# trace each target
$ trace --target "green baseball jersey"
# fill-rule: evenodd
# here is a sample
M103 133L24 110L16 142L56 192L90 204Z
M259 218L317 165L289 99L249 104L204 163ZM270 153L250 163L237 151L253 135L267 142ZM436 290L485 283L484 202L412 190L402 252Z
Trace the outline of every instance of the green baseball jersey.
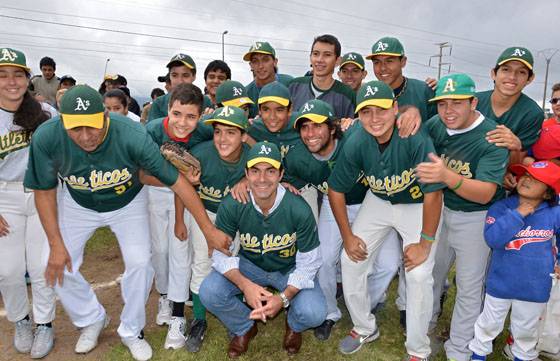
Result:
M35 132L31 142L28 168L23 181L26 188L44 190L56 188L59 175L65 182L72 197L82 207L101 212L113 211L122 208L132 201L143 186L138 177L139 168L145 169L155 176L167 186L172 186L177 180L179 171L162 157L158 147L142 125L118 114L111 113L106 137L96 150L89 152L84 151L70 139L59 116L42 124Z
M484 205L464 199L447 187L444 191L444 205L452 210L468 212L487 210L493 202L504 197L505 193L501 187L509 159L509 154L508 150L490 143L485 138L485 134L489 131L495 129L497 124L493 120L485 118L480 125L464 133L449 135L446 126L437 114L425 124L425 130L430 134L438 155L442 158L449 169L467 178L498 184L498 188L491 202Z
M278 271L285 274L296 267L296 252L308 252L319 246L319 242L316 224L310 208L302 198L286 191L277 208L265 216L257 210L252 202L245 204L238 202L229 195L221 203L217 213L216 226L227 234L234 238L239 231L240 245L239 255L247 259L260 268L268 272Z
M292 147L301 142L300 136L298 132L294 127L294 122L298 115L298 112L293 112L286 126L281 130L279 132L273 133L268 130L261 119L255 119L249 128L248 133L256 142L265 141L271 142L278 146L283 157L287 154Z
M170 97L170 93L168 93L155 99L152 103L148 117L146 122L149 122L154 119L166 117L168 114L169 101ZM204 95L203 104L203 109L210 108L215 109L215 106L207 95Z
M405 78L405 82L402 87L399 94L397 91L395 94L399 107L410 105L417 107L421 115L422 121L426 121L436 114L437 114L437 109L435 103L429 103L429 99L433 98L435 93L425 82L415 79L409 78Z
M212 126L205 124L201 119L198 123L196 129L191 134L187 142L175 142L186 148L188 150L200 143L213 139L213 130ZM155 119L147 124L146 125L146 130L156 144L160 146L164 143L172 141L164 125L166 118L167 117Z
M317 97L313 89L312 80L312 76L305 76L293 79L290 83L289 87L293 109L299 109L308 101L314 99L319 99L329 103L332 107L336 116L340 118L353 118L355 113L355 93L349 86L337 80L336 79L330 89L321 92Z
M333 171L328 180L328 185L334 190L341 193L349 192L363 173L372 193L382 199L395 204L422 203L424 193L433 192L444 188L444 184L424 184L417 181L414 169L419 163L429 161L428 154L435 151L431 140L427 134L422 131L408 138L401 138L398 134L398 130L394 128L390 141L382 153L375 138L367 132L360 126L353 133L347 141Z
M211 212L216 213L222 199L228 195L231 188L241 180L245 175L245 169L247 161L247 155L250 148L247 144L243 144L241 156L238 162L234 163L227 162L221 159L213 141L208 141L197 145L191 149L191 154L199 160L201 164L200 184L198 187L198 192L203 203L206 209Z
M495 120L497 124L502 124L509 128L521 141L523 150L528 150L538 139L544 118L544 113L537 103L523 93L511 108L499 117L496 116L493 110L491 102L491 97L493 90L479 92L475 95L478 99L477 109L485 116Z
M255 103L250 105L249 118L255 118L258 114L258 101L260 90L263 88L257 86L254 80L246 86L247 96ZM274 80L281 83L287 87L293 78L292 76L285 74L276 74L276 79Z
M320 160L313 155L302 142L293 147L284 159L285 173L287 174L286 179L289 183L301 189L305 185L309 184L326 194L328 193L328 185L327 181L336 164L336 162L342 153L342 149L350 135L345 133L342 139L338 140L334 152L328 160ZM367 182L364 177L360 177L355 183L349 192L345 193L346 205L361 204L364 198L368 188Z

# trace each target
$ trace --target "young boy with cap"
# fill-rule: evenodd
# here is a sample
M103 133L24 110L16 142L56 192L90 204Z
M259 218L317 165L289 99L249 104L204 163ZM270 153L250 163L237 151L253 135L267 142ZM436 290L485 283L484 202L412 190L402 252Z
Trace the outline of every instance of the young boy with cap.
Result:
M252 99L249 96L247 89L238 81L226 80L217 88L215 97L218 107L231 106L237 107L242 109L247 116L249 116L250 108L254 103Z
M345 84L351 87L354 92L357 92L360 88L364 79L367 75L367 70L365 70L365 66L364 59L359 53L351 52L343 55L339 68L338 75L341 81Z
M274 81L277 81L287 86L293 78L292 76L278 73L278 60L275 49L271 45L270 43L262 41L256 41L250 48L248 52L244 54L243 59L244 61L249 62L250 68L254 76L254 80L246 86L248 94L252 101L256 104L261 90L264 86ZM254 118L258 113L258 106L252 106L249 116L250 118Z
M487 243L493 249L486 284L486 292L483 312L478 318L475 325L474 336L468 347L474 352L470 360L486 360L486 356L492 352L492 341L502 331L505 320L511 308L510 328L515 341L511 349L515 361L533 360L538 357L537 348L539 319L544 310L549 299L552 283L551 276L560 277L559 254L554 255L552 241L556 234L556 245L560 246L560 209L557 195L560 191L560 167L548 161L539 161L528 166L512 165L510 169L518 178L516 194L497 202L489 209L484 228L484 235Z
M416 166L416 174L422 183L444 183L447 187L444 192L444 205L433 274L434 278L434 287L432 327L435 327L440 307L439 297L453 261L455 261L456 271L457 294L453 311L449 340L444 344L448 360L467 361L471 355L467 345L473 335L473 325L480 312L483 299L483 286L490 250L484 241L483 233L484 221L487 210L493 202L503 197L504 192L501 186L508 160L507 150L488 142L483 135L496 128L496 123L476 110L475 84L471 78L464 74L453 74L439 79L435 96L431 101L437 104L438 114L425 123L425 131L431 136L438 156L432 154L429 161Z
M215 223L216 213L221 202L229 193L231 188L243 178L247 154L250 148L245 142L247 138L246 130L248 126L248 121L247 117L242 109L234 106L226 106L216 109L203 123L212 126L214 131L213 140L202 143L191 149L191 154L201 161L201 171L197 174L187 174L187 179L194 185L198 185L198 192L210 219ZM208 254L208 245L199 226L191 219L188 226L190 240L193 250L192 276L190 284L193 300L193 312L194 316L186 340L186 349L191 352L196 352L200 350L207 326L206 317L206 311L199 298L199 288L204 278L210 273L212 264ZM178 218L176 222L179 226L184 225L184 219ZM178 203L177 211L180 215L184 206ZM179 230L186 233L187 228Z
M239 232L241 248L237 257L228 257L219 251L213 250L213 269L200 286L200 297L204 305L219 318L233 335L227 352L230 358L236 358L247 351L249 342L257 333L256 319L266 322L267 318L272 318L283 308L288 308L283 346L289 356L298 353L302 343L302 331L320 325L324 320L326 312L325 300L316 278L316 274L321 262L316 226L309 207L301 198L288 191L280 184L283 174L280 151L276 145L266 142L259 142L252 147L248 155L245 172L251 191L250 203L242 204L229 196L222 200L217 213L216 226L233 237ZM264 287L271 287L281 292L274 295ZM235 295L243 294L249 307Z
M442 203L442 184L426 185L418 182L414 174L414 169L419 163L428 160L428 154L435 152L432 143L428 136L421 132L407 138L400 138L395 125L399 106L390 87L379 81L364 83L357 96L358 104L356 108L362 127L355 130L348 140L328 181L328 198L343 240L344 250L341 257L342 277L345 301L354 325L351 332L339 345L340 353L349 354L358 351L364 343L375 341L379 335L375 317L370 311L371 306L367 283L367 278L378 249L390 230L395 229L402 237L406 271L407 303L407 337L405 345L407 352L406 360L424 360L430 356L430 343L427 334L432 305L432 272L435 250L434 238L438 225ZM349 223L344 193L353 188L362 171L372 191L367 193L353 225Z
M143 337L142 329L145 325L145 307L153 280L153 270L150 259L150 235L146 193L139 179L139 168L145 169L174 190L188 207L190 212L201 224L207 238L213 242L215 248L227 250L231 240L211 223L194 189L160 153L143 126L121 115L105 113L101 95L85 84L71 88L62 98L61 115L42 124L37 130L32 140L24 185L34 190L37 209L50 246L49 260L45 274L49 285L53 286L73 324L82 330L75 349L76 353L87 353L97 346L98 337L109 321L105 310L97 299L91 286L79 272L86 242L99 226L109 226L116 235L123 255L125 270L121 284L124 305L118 330L121 339L136 360L149 360L153 350ZM59 177L66 183L62 194L57 197L57 186Z

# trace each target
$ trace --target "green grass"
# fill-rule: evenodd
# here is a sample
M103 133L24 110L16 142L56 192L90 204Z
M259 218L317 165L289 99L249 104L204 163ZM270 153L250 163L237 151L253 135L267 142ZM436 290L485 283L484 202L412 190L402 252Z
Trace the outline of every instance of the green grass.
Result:
M375 361L400 361L405 354L404 344L405 340L399 322L399 314L394 302L396 297L397 282L393 281L389 290L388 299L384 308L379 314L377 319L381 335L379 339L372 343L364 346L360 351L353 355L341 355L338 350L338 344L341 339L346 336L352 327L350 318L343 305L343 319L337 323L329 340L325 342L316 341L311 331L304 332L304 342L300 353L293 357L288 357L282 347L285 317L283 312L265 324L259 323L259 331L256 337L251 343L248 353L238 359L243 361L254 360L266 361L289 360L324 361L338 360ZM216 318L209 314L208 319L209 325L202 349L198 354L190 354L185 350L164 350L163 345L167 329L163 327L146 331L146 337L154 351L153 360L193 360L202 361L227 360L226 352L229 341L225 327ZM88 243L87 252L100 252L112 246L116 241L111 231L107 228L100 228ZM450 322L455 290L453 285L449 291L449 296L444 307L444 312L440 320L437 332L441 333ZM128 351L123 345L118 345L110 350L105 356L106 361L133 360ZM493 361L504 360L501 352L506 336L502 334L496 343L494 354L487 359ZM436 361L446 361L445 355L441 351L432 359ZM191 310L186 309L186 318L193 316Z

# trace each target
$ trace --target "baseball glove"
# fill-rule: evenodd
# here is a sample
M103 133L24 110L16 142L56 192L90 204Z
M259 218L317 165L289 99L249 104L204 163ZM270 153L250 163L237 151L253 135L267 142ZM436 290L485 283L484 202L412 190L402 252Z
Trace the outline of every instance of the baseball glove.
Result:
M171 142L165 142L160 148L160 153L182 173L192 172L196 174L200 173L201 167L200 162L185 149L179 145L175 143Z

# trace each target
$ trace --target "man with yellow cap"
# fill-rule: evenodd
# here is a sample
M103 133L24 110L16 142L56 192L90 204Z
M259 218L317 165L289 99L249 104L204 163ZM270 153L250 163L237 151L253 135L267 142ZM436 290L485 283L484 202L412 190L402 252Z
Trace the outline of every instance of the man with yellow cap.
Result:
M342 354L350 354L359 350L365 343L374 341L380 336L375 317L371 312L371 304L367 282L368 275L380 247L389 231L396 230L403 240L404 263L406 271L407 311L406 360L427 360L431 353L428 329L432 305L432 272L435 250L434 238L438 225L442 203L442 184L426 185L417 181L413 169L420 163L428 160L428 154L434 152L433 144L427 135L422 132L407 138L401 138L395 125L398 108L393 92L387 84L379 81L365 83L358 93L356 110L362 127L354 131L348 140L328 181L328 198L342 237L344 249L341 256L342 278L345 301L353 322L353 328L350 334L340 342L339 349ZM345 193L351 190L362 171L370 188L351 227L347 212Z
M25 186L35 191L37 209L51 248L46 273L47 282L54 287L66 311L75 326L81 328L81 334L74 351L86 354L96 346L99 335L109 322L106 312L97 299L90 285L79 272L86 242L99 226L109 226L116 235L122 252L125 268L121 285L124 306L118 331L122 341L136 360L149 360L153 350L143 337L142 330L145 324L145 306L152 284L154 271L150 261L150 236L146 193L139 179L139 168L145 169L178 194L195 219L199 220L207 238L213 241L214 247L226 251L231 239L212 225L194 189L174 167L162 157L157 146L151 139L143 126L117 114L105 112L102 99L98 92L86 85L78 85L69 90L61 100L61 115L41 124L31 142L29 162L24 181ZM57 197L58 177L64 181L63 193Z
M259 142L252 147L248 154L245 172L251 191L251 201L245 205L229 196L223 199L217 213L216 226L233 237L238 232L240 236L240 248L238 257L229 257L215 249L213 253L213 269L200 288L200 297L204 305L219 318L234 336L230 342L228 352L229 358L236 358L247 351L249 342L257 335L256 319L265 322L283 309L288 308L283 346L289 355L295 355L302 345L302 331L316 327L324 321L326 313L325 300L316 277L321 261L316 225L309 206L299 197L289 192L280 184L283 174L281 155L277 146L267 142ZM264 287L271 287L281 292L273 294ZM239 293L244 295L247 305L238 298Z

